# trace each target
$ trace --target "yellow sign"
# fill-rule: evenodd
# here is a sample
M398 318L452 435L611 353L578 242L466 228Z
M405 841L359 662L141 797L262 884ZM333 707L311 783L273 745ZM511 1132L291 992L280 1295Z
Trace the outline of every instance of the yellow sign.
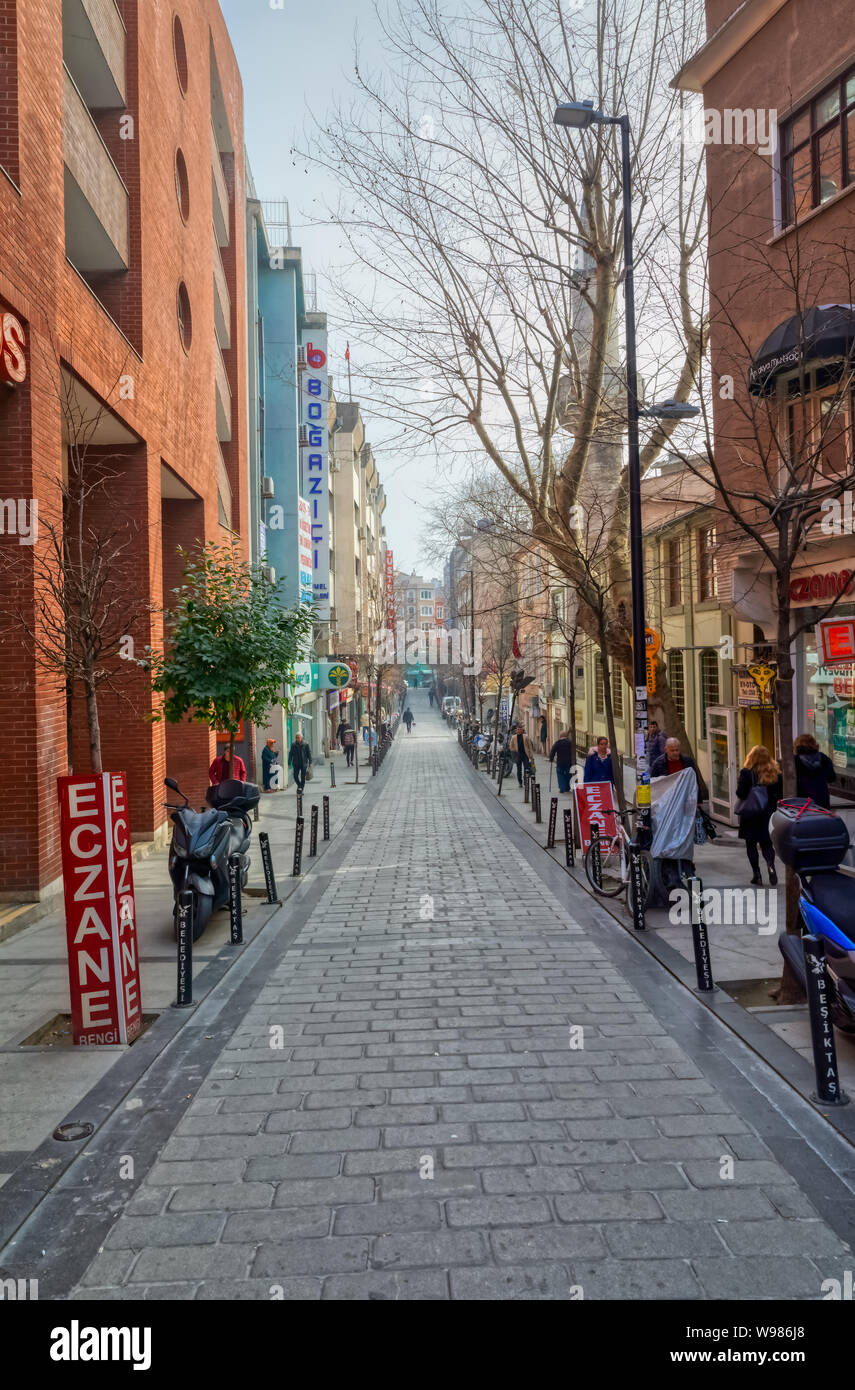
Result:
M651 805L652 801L651 786L643 783L637 786L636 793L637 806L646 806Z
M328 678L334 687L339 689L347 684L351 677L351 670L343 665L333 665L328 672Z
M658 634L648 627L645 631L646 680L648 694L654 694L656 689L656 667L655 658L661 647L661 640Z

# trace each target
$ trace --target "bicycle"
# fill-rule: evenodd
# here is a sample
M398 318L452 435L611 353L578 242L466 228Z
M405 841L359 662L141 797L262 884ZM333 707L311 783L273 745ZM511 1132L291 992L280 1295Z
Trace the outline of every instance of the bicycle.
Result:
M623 822L631 817L638 807L626 811L608 810L601 812L606 817L613 817L615 821L615 835L600 834L600 881L596 880L593 868L593 844L585 851L584 866L587 879L594 891L601 896L616 897L625 890L629 893L630 846L632 839ZM651 856L649 851L643 849L640 853L641 878L644 902L648 899L651 874Z

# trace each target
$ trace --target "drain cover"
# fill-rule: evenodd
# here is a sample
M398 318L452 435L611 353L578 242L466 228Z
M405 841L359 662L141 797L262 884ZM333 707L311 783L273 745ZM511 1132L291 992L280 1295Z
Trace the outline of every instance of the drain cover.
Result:
M59 1125L53 1134L53 1138L59 1141L71 1142L83 1140L94 1133L94 1124L87 1122L71 1122Z

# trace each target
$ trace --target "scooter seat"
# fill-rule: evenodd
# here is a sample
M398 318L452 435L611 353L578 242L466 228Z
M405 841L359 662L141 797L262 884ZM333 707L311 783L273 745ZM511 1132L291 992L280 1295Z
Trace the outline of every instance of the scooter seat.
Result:
M810 877L809 888L810 898L818 909L844 934L855 942L855 879L845 874L833 872L825 874L817 874Z

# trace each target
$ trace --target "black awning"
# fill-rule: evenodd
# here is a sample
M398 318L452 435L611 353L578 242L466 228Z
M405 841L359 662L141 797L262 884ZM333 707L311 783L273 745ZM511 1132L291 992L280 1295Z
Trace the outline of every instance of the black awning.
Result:
M846 359L852 356L855 343L855 304L831 304L813 307L784 321L767 337L754 357L749 372L749 391L755 395L773 395L778 375L798 369L811 361L819 359Z

